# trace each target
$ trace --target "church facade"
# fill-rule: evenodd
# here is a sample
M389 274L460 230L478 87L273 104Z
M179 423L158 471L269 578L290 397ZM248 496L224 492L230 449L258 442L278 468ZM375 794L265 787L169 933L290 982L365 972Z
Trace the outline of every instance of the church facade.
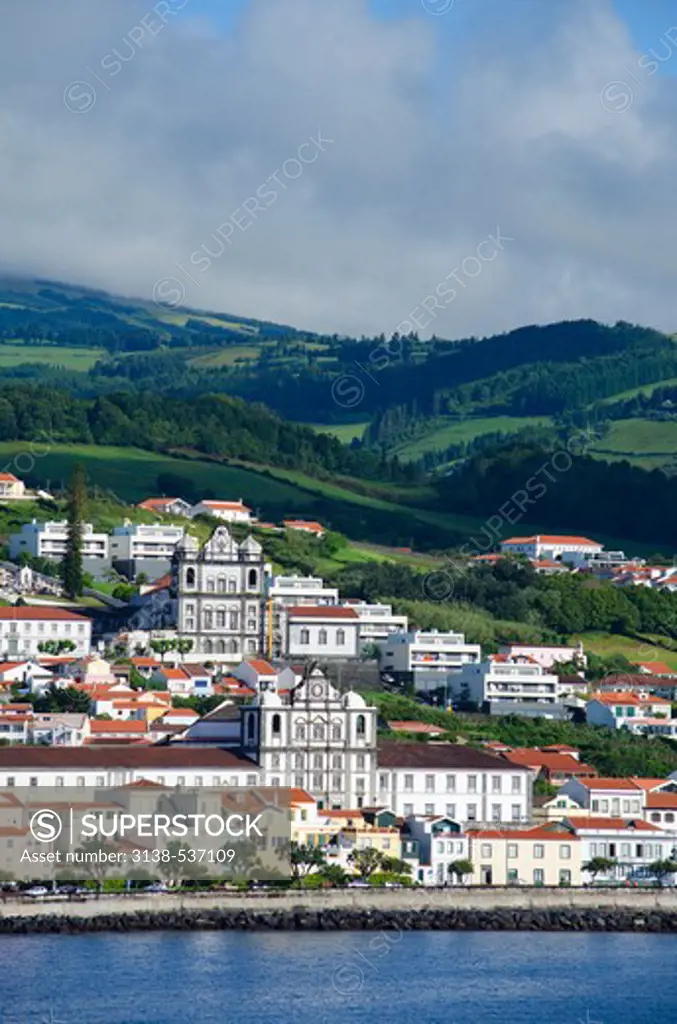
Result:
M260 544L251 536L239 545L232 537L226 526L218 526L203 548L192 535L186 535L176 549L172 565L173 589L177 599L177 631L181 637L194 642L186 660L237 664L248 656L254 655L262 649L265 613L264 594L265 576L263 552Z
M323 808L361 807L368 805L373 792L377 761L377 709L366 705L362 697L352 691L341 695L317 669L289 692L282 695L273 690L264 691L253 704L240 709L240 732L238 746L244 754L258 763L261 785L289 787L307 790Z

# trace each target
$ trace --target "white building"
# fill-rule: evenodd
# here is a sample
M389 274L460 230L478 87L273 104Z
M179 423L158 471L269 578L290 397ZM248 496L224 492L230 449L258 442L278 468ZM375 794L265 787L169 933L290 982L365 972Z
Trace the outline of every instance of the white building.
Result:
M584 537L563 535L537 535L524 537L513 537L501 542L502 553L523 555L531 559L549 559L563 561L571 560L566 557L584 554L592 555L602 552L604 546L597 542Z
M382 650L381 671L392 676L399 682L414 682L417 689L432 689L445 686L452 673L457 672L465 665L479 662L481 658L481 645L466 643L464 635L459 633L431 631L411 631L404 633L390 633Z
M445 744L381 742L378 749L378 765L375 791L372 795L372 805L387 806L397 815L406 817L443 815L457 822L495 822L514 823L531 821L533 771L463 745Z
M299 531L312 535L319 539L323 537L326 531L325 527L317 521L293 520L284 520L283 525L284 529Z
M91 620L86 617L58 607L46 605L44 606L20 606L0 607L0 652L3 658L10 660L31 659L41 654L40 645L48 641L71 641L75 648L70 652L74 658L89 655L91 644Z
M277 575L268 580L267 595L274 605L285 606L324 605L335 605L339 603L339 589L326 587L322 577L306 577L295 575Z
M68 536L68 525L66 521L38 522L34 520L30 523L24 524L20 532L9 535L10 557L15 560L24 552L32 556L44 558L53 561L60 561L66 552ZM109 539L107 534L95 532L91 523L83 523L82 550L83 560L100 563L107 563L109 556Z
M405 820L403 833L418 841L419 864L414 880L425 885L438 885L453 884L454 880L449 871L449 866L456 861L469 859L469 838L457 822L444 815L436 816L410 816Z
M359 634L361 647L374 644L381 646L385 644L392 633L406 633L408 629L408 616L393 614L392 605L374 604L358 601L346 601L345 605L354 609L360 620Z
M81 746L90 735L90 719L87 714L71 713L35 713L28 725L28 738L31 743L53 746Z
M157 515L168 515L175 516L190 517L192 511L192 507L185 499L166 497L164 498L149 498L141 502L137 507L153 513Z
M488 705L512 704L516 703L542 705L545 713L547 705L557 705L562 695L568 692L568 687L554 674L547 673L541 665L525 657L510 658L506 655L495 655L478 664L468 664L450 678L450 688L454 699L475 704L481 709Z
M243 503L242 498L237 501L204 500L193 506L191 516L207 515L229 523L237 523L252 524L252 510Z
M549 669L558 664L568 664L574 662L582 669L587 666L587 660L582 643L571 645L526 644L509 642L499 645L499 653L514 657L524 657L538 663L545 669Z
M258 653L262 648L264 613L264 566L262 548L252 537L237 545L225 526L219 526L202 549L194 537L186 535L176 548L173 565L173 585L178 597L178 632L182 638L194 640L186 660L240 663L245 655Z
M571 778L560 788L558 796L570 796L579 806L585 814L605 817L643 817L646 795L644 789L636 782L628 778L599 778Z
M300 606L286 608L284 612L284 629L283 652L286 657L295 658L333 658L346 659L358 657L360 649L360 620L356 611L351 608L339 606Z
M177 744L172 746L115 746L51 747L29 746L0 748L0 790L23 786L80 787L97 787L120 786L144 780L171 787L254 786L259 783L259 772L255 764L233 751L216 748L183 747Z
M581 862L583 867L596 858L603 858L615 862L608 872L599 873L595 878L583 869L583 882L602 881L621 882L626 880L637 881L652 877L651 866L655 861L673 861L675 856L676 840L674 833L640 819L591 817L568 817L564 823L573 825L581 843Z
M185 535L184 527L161 524L156 525L136 524L126 521L123 526L115 527L110 538L110 554L115 567L126 576L133 578L142 572L155 580L170 571L174 551Z

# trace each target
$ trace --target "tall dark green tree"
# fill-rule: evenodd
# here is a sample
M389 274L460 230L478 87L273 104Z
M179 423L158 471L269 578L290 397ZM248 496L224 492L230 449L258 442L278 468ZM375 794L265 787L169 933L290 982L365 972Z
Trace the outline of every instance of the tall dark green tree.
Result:
M86 502L86 482L84 469L81 464L76 464L73 469L67 493L67 513L68 535L65 552L61 565L61 576L67 596L71 598L79 597L83 590L83 560L82 556L83 542L83 526Z

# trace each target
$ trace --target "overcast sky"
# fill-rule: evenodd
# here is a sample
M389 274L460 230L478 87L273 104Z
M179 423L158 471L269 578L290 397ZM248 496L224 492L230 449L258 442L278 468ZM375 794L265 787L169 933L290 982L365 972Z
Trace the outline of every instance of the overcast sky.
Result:
M62 0L4 0L0 49L0 268L286 323L321 331L355 333L390 332L446 281L455 280L453 300L433 306L422 333L458 338L563 318L625 319L675 331L677 32L660 0L647 20L644 0L432 0L219 0ZM506 241L479 249L498 230Z

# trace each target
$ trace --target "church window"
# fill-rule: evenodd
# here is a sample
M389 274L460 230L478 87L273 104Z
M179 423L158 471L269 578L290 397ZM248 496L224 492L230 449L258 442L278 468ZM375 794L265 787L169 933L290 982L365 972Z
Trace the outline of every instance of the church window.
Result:
M186 572L185 581L187 587L194 587L196 582L196 574L194 568L188 568Z
M308 645L310 642L310 634L309 629L305 628L300 631L300 644L304 645Z
M306 730L304 722L297 722L295 729L295 735L297 740L305 740L306 736Z
M356 717L356 732L358 736L364 736L365 732L366 724L364 715L361 714Z
M320 629L318 636L318 641L319 645L327 645L327 631L324 629Z
M279 736L281 731L281 715L277 713L272 716L272 731L273 735Z
M225 577L221 576L218 579L218 590L221 594L226 592L226 581Z
M247 734L248 740L253 741L255 734L255 718L254 714L249 714L247 721Z

